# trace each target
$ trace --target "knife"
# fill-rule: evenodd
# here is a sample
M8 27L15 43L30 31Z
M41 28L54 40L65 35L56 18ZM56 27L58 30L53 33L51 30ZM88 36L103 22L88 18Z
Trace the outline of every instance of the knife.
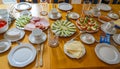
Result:
M41 44L40 56L40 67L44 66L43 65L43 52L44 44Z

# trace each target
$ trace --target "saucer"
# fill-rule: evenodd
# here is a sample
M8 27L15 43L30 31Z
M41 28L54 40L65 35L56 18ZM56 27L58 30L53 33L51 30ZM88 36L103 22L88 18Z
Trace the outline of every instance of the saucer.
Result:
M43 35L44 35L42 39L42 41L36 41L32 34L29 35L29 41L34 44L39 44L45 41L47 37L45 33L43 32L42 36Z
M4 48L5 49L1 51L0 49L0 53L2 53L6 51L10 48L11 44L11 42L9 40L3 39L1 40L0 41L1 42L3 43L7 46Z
M53 20L60 19L62 17L60 13L58 13L57 17L53 17L52 13L49 13L48 17L51 19L55 19Z
M13 39L12 37L12 39L8 37L6 33L4 34L4 38L11 41L12 42L18 41L19 40L23 38L25 34L26 33L22 30L16 29L20 31L20 37ZM13 28L7 31L11 31L17 28Z
M67 3L59 3L58 6L59 9L64 11L68 11L72 9L73 8L71 4Z
M106 33L111 34L115 34L117 32L116 28L113 28L113 30L111 32L106 30L105 27L107 24L107 23L101 25L101 30L105 32Z
M115 42L120 45L120 39L119 41L117 36L120 34L114 34L112 37Z
M93 35L86 33L85 34L81 34L80 38L82 41L83 42L87 44L93 44L95 41L95 39ZM84 37L88 36L92 38L90 39L93 41L86 41L88 40Z

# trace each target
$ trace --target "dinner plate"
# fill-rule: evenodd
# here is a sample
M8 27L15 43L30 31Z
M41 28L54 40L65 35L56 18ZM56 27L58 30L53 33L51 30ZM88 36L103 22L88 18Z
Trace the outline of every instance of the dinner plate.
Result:
M112 8L107 4L100 4L97 6L101 9L100 10L106 11L110 11Z
M111 32L106 30L105 25L106 27L107 23L101 25L101 30L105 32L106 33L111 34L115 34L117 32L116 28L113 28L113 30Z
M68 11L72 9L72 5L68 3L59 3L58 6L59 9L64 11Z
M118 35L120 34L114 34L112 37L115 42L120 45L120 40L118 40Z
M26 2L21 2L19 3L18 3L14 6L16 10L21 11L28 10L32 8L31 4Z
M21 44L17 46L16 46L12 49L8 55L8 60L11 66L18 67L24 67L31 63L32 62L33 62L36 56L36 49L30 44Z
M104 62L108 64L116 64L120 63L120 54L118 50L113 46L105 43L99 43L101 44L97 44L97 46L95 48L95 52L98 58Z
M4 49L2 51L0 48L0 53L2 53L6 51L10 48L11 44L11 42L9 40L3 39L1 41L0 39L0 43L4 43L5 45Z
M70 45L67 45L75 40L69 42L68 40L68 42L64 44L64 53L71 58L77 58L75 57L71 54L68 52L67 53L66 47ZM82 49L82 53L80 57L76 59L82 58L85 54L86 52L84 45L81 46L83 46Z
M4 34L4 38L11 41L12 42L18 41L19 40L23 38L25 34L26 33L22 30L16 29L17 28L13 28L9 30ZM20 31L20 37L16 38L9 38L6 33L9 31L9 32L15 29L19 31Z
M53 17L53 14L51 13L49 13L48 17L51 19L56 19L54 20L59 19L62 17L60 13L58 13L57 17Z
M29 35L29 41L34 44L39 44L45 41L47 37L45 33L42 34L43 36L42 40L36 40L32 34Z
M81 34L80 38L82 41L83 42L87 44L93 44L95 41L95 39L93 35L86 33L82 34ZM90 40L87 39L90 38Z

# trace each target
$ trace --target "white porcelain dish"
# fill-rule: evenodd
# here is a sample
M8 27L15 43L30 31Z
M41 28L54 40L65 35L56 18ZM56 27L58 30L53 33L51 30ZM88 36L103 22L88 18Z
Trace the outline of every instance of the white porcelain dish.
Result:
M34 44L39 44L43 42L47 39L47 37L45 33L42 34L43 36L42 40L36 40L34 36L31 34L29 36L29 41Z
M106 11L110 11L112 8L107 4L100 4L97 6L101 9L100 10Z
M64 11L68 11L72 9L73 8L71 4L67 3L59 3L58 6L59 9Z
M86 33L83 34L82 35L81 33L80 38L82 41L83 42L87 44L93 44L95 41L95 39L93 35Z
M111 32L106 30L105 25L106 27L107 23L101 25L101 30L105 32L106 33L111 34L115 34L117 32L116 28L113 28L113 30Z
M23 38L25 34L26 33L22 30L16 29L17 28L13 28L7 31L4 35L4 38L11 41L12 42L18 41L19 40ZM20 37L16 38L10 38L6 33L9 32L14 31L12 30L16 30L20 31Z
M74 19L78 19L80 17L78 13L74 12L71 12L68 14L69 18Z
M104 62L108 64L116 64L120 63L120 54L118 50L113 46L105 43L99 43L101 44L97 44L97 46L95 48L95 52L98 58Z
M8 55L8 60L11 66L18 67L24 67L31 63L32 62L33 62L36 56L36 49L30 44L21 44L17 46L16 46L12 49Z
M119 19L119 16L117 14L113 13L108 13L108 16L113 19Z
M19 3L18 3L14 6L16 10L21 11L28 10L32 8L31 4L26 2L21 2Z
M60 19L62 17L60 13L58 13L57 17L54 17L52 13L49 13L48 17L51 19L56 20L56 19Z
M9 40L4 39L0 40L0 43L3 43L6 46L2 47L3 48L3 50L0 49L0 53L2 53L6 51L11 47L11 42ZM1 48L1 47L0 48Z
M69 53L68 52L66 48L66 47L70 45L67 45L73 41L70 41L69 43L69 41L66 43L64 45L64 53L71 58L76 58L76 57ZM85 55L86 51L84 46L82 44L83 47L81 56L78 58L77 59L81 58Z
M115 42L120 45L120 40L118 40L118 35L120 34L114 34L112 37Z

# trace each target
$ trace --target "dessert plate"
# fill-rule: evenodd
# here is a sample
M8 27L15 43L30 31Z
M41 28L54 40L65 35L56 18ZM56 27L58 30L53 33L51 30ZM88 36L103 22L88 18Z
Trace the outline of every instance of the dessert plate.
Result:
M106 33L111 34L115 34L117 32L116 27L115 29L114 27L112 31L107 31L105 27L107 24L106 23L101 25L101 30L105 32Z
M70 41L70 42L69 41L67 43L65 43L65 45L64 45L64 52L66 55L69 56L70 58L77 58L78 59L84 56L86 52L84 45L80 41ZM71 54L70 52L68 52L68 50L67 50L68 46L72 45L72 47L74 47L75 44L78 44L82 46L78 46L78 48L76 48L75 50L72 50L73 48L71 48L71 50L69 49L70 51L73 51L73 54ZM73 54L77 54L79 51L80 53L78 57L75 57ZM80 48L79 50L78 48ZM72 43L75 43L75 44ZM76 42L77 42L77 43ZM79 42L79 43L78 42Z
M4 34L4 38L11 41L12 42L18 41L19 40L23 38L25 34L26 33L22 30L16 29L17 28L13 28L9 30ZM14 30L16 30L20 31L20 37L14 38L10 38L7 34L7 32L10 32Z
M68 14L69 18L74 19L78 19L80 17L78 13L74 12L71 12Z
M118 40L118 35L120 34L114 34L112 37L115 42L120 45L120 40Z
M54 17L52 13L49 13L48 17L51 19L55 19L53 20L60 19L62 17L60 13L58 13L57 17Z
M72 9L72 5L68 3L59 3L58 6L59 9L64 11L68 11Z
M11 44L11 42L9 40L3 39L1 41L0 39L0 44L4 43L2 44L6 45L2 47L0 45L0 53L2 53L6 51L10 48Z
M97 44L97 46L95 48L95 52L98 58L104 62L108 64L116 64L120 63L120 54L118 50L113 46L105 43L99 43L101 44Z
M31 4L26 2L21 2L19 3L14 6L16 10L21 11L28 10L32 8Z
M31 63L32 62L33 62L36 56L36 49L30 44L21 44L17 46L16 46L12 49L8 55L8 60L11 66L18 67L24 67Z
M43 36L42 40L36 40L32 34L29 35L29 41L34 44L39 44L45 41L47 37L45 33L42 34Z
M113 19L119 19L119 16L117 14L113 13L108 13L108 16Z
M100 10L106 11L110 11L112 8L107 4L100 4L97 6L101 9Z
M93 44L95 41L95 39L93 35L86 33L85 34L81 34L80 38L82 41L83 42L87 44Z

